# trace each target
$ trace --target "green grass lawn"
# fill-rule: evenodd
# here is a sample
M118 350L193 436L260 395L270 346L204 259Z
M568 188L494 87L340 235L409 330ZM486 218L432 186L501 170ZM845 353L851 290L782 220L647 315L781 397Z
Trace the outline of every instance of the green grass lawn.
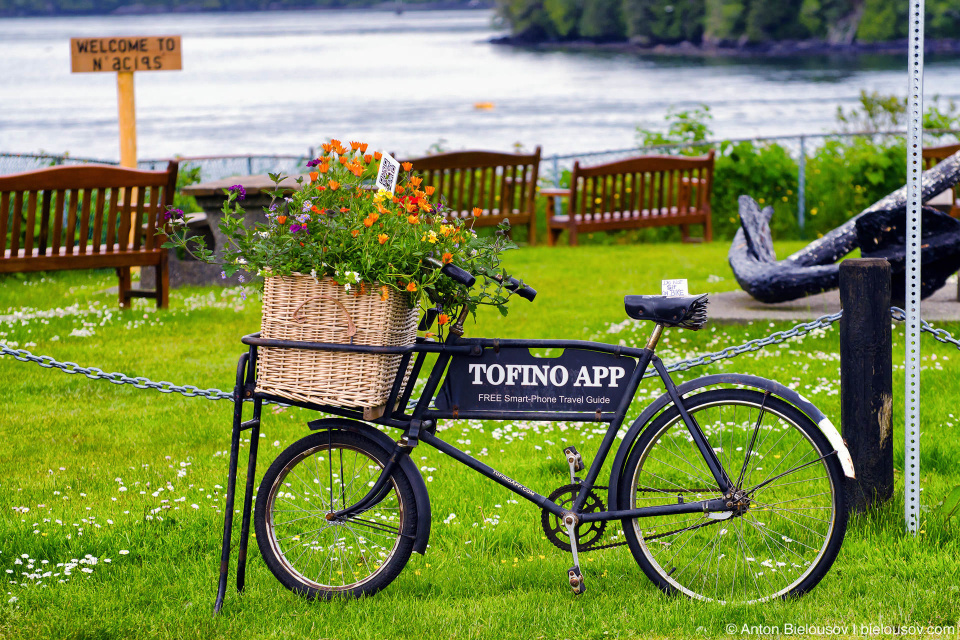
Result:
M413 452L431 493L433 531L426 556L415 555L395 583L371 599L310 603L283 589L266 568L252 540L246 593L230 589L222 616L210 617L217 583L232 404L113 385L0 357L0 439L0 565L6 584L0 596L0 638L216 638L259 637L326 638L559 638L710 637L727 635L727 625L777 627L787 636L791 625L846 625L848 635L861 635L860 625L960 625L960 534L957 516L946 521L937 505L960 481L960 351L923 338L922 532L915 538L902 533L903 371L894 367L894 436L897 494L889 504L852 519L841 554L822 584L800 600L728 608L663 595L646 579L624 546L583 555L588 592L572 597L564 579L571 559L544 540L536 508L424 445ZM118 311L112 271L35 274L0 279L0 341L63 360L173 383L230 389L241 348L240 336L258 330L260 305L255 295L244 301L233 290L191 288L172 292L170 310L159 312L140 299L130 311ZM506 319L491 311L466 328L471 336L572 338L643 344L650 327L625 321L621 297L629 293L658 293L661 278L688 277L691 292L718 292L737 288L726 262L726 244L525 248L510 255L507 266L541 292L534 304L516 299ZM442 424L440 436L497 468L543 494L568 481L561 448L572 443L590 460L601 438L591 425L471 422ZM717 371L736 371L775 378L796 388L839 424L839 366L837 330L826 330L780 346L678 375L682 380ZM668 362L732 345L790 326L777 322L667 333L659 353ZM265 410L258 478L281 449L308 433L304 423L315 415L298 409ZM656 382L646 381L628 420L661 391ZM894 363L903 362L903 329L894 328ZM784 254L797 249L800 243L781 243ZM943 326L960 336L960 322Z

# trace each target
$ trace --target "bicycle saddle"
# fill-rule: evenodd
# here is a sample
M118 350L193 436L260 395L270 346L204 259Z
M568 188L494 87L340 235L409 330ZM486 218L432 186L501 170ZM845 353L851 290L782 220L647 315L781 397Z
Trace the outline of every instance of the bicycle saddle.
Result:
M650 320L663 325L698 330L704 325L707 319L706 307L708 302L708 293L695 296L672 297L652 295L629 295L624 298L626 312L629 317L638 320Z

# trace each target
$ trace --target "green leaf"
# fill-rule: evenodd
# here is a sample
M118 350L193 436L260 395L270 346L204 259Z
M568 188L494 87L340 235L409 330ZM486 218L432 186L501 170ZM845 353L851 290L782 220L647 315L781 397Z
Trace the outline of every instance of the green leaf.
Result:
M960 508L960 484L951 490L944 499L941 509L944 513L944 518L949 519L958 512L958 508Z

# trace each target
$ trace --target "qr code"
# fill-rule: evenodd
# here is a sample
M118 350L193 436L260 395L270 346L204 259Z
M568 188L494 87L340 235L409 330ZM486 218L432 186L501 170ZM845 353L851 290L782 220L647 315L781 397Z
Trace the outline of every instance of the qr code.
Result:
M379 171L377 181L377 186L385 190L392 192L394 191L397 178L397 172L400 164L384 153Z

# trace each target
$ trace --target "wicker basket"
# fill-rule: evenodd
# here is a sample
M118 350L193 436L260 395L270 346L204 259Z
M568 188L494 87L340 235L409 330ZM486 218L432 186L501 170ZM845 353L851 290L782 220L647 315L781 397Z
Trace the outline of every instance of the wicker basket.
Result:
M328 278L318 281L310 276L296 275L265 277L261 332L263 338L295 341L399 346L413 344L416 338L417 310L409 308L402 296L391 290L387 301L382 301L379 291L347 292L343 286ZM259 348L256 390L292 400L343 407L364 408L369 417L379 417L389 396L402 356L351 352L341 352L278 348Z

